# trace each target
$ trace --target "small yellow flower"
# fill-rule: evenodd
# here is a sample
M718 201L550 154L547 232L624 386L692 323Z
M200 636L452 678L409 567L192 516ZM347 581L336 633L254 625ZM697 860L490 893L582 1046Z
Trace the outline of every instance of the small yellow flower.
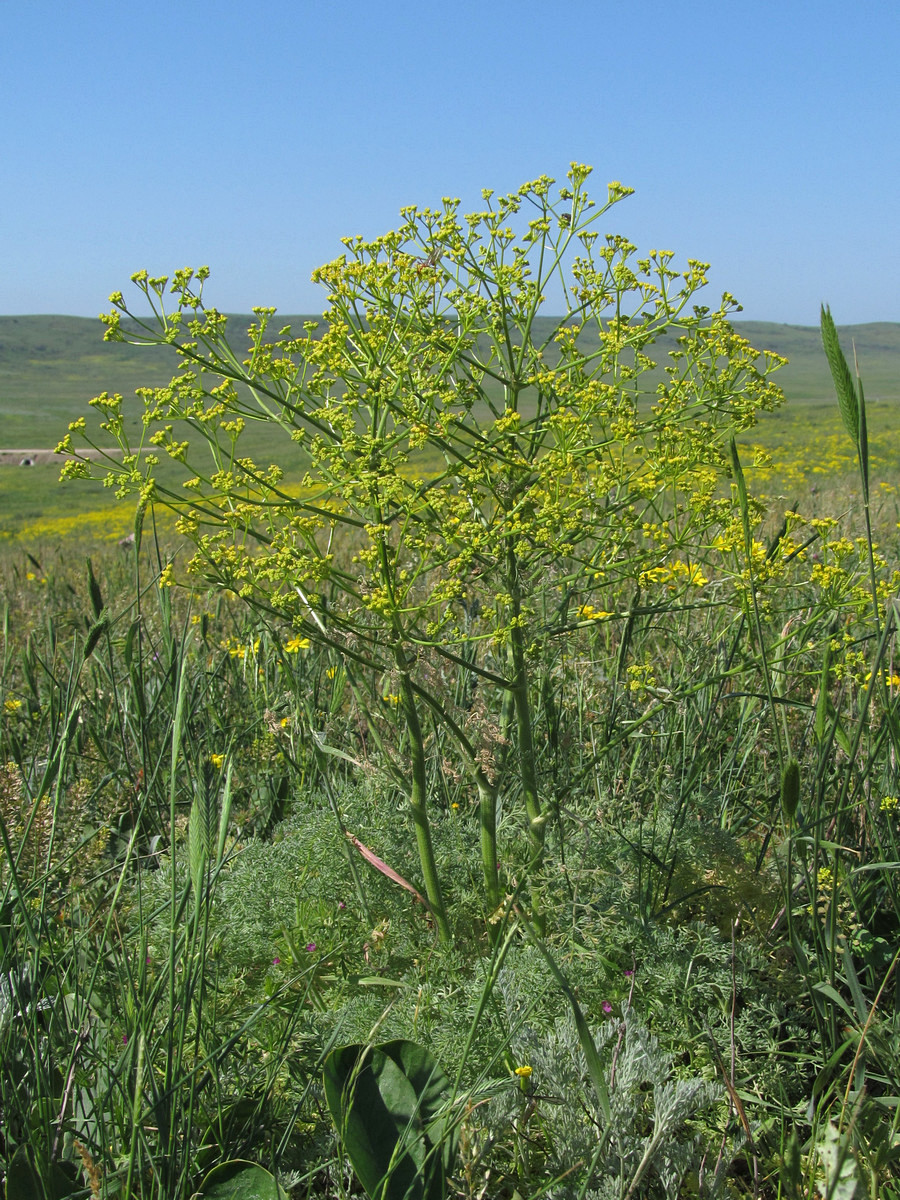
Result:
M338 668L336 666L332 666L326 670L326 677L330 679L334 679L337 673Z
M26 580L33 581L37 578L34 572L30 571L26 573Z
M891 812L895 810L900 802L896 796L887 796L882 799L879 806L880 811L885 812Z
M400 696L396 694L386 694L383 698L385 702L394 705L399 705L401 700Z
M891 688L900 688L900 675L886 670L884 673L884 680L886 685ZM866 674L864 682L867 684L872 680L872 672Z
M291 717L285 717L280 720L280 726L284 729L289 727L291 723Z
M515 1074L521 1078L529 1078L533 1073L533 1068L529 1065L523 1065L515 1068Z
M224 755L220 753L211 753L209 756L209 760L212 764L212 765L218 769L222 768L224 761Z
M4 703L4 708L6 712L12 714L19 710L22 706L23 701L14 699L6 699Z
M307 638L303 638L295 636L288 641L284 647L285 652L290 654L297 653L301 650L309 648L311 641Z
M577 615L580 619L597 621L607 619L614 614L606 611L596 609L591 605L583 605L577 611Z

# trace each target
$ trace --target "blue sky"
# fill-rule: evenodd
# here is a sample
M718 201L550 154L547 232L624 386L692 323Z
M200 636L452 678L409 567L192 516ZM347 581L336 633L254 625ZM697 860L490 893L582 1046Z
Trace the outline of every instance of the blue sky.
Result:
M308 280L314 267L340 253L340 236L390 230L404 204L436 205L445 194L462 197L464 211L477 207L483 186L505 192L542 173L562 179L571 159L593 164L596 196L615 178L637 189L608 216L606 231L626 234L643 251L658 247L712 263L709 304L726 288L743 302L745 318L814 325L825 300L840 323L900 319L900 70L900 5L894 0L720 0L519 2L307 0L199 3L194 0L4 0L0 44L0 312L96 315L139 267L160 275L185 265L210 264L209 300L226 312L272 303L285 313L321 311L321 291Z

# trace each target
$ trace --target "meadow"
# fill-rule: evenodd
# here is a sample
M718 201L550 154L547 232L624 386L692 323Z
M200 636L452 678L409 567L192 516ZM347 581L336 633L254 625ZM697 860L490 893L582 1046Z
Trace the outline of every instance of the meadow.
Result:
M833 375L818 330L790 329L797 395L780 404L776 328L731 331L727 313L679 307L703 282L694 264L676 278L664 258L630 270L633 248L616 244L588 271L579 308L562 319L536 317L538 294L490 208L478 227L490 251L467 257L474 231L411 209L401 237L352 246L326 276L329 336L270 333L265 313L236 356L191 274L136 285L159 310L141 348L119 346L121 382L150 389L134 404L107 396L93 412L122 453L101 467L77 456L86 426L68 406L74 349L55 359L78 504L10 520L0 562L3 600L0 751L0 1157L7 1196L446 1198L896 1197L900 1192L900 777L900 677L895 656L900 574L894 326L855 331L867 401L852 376ZM561 254L574 234L593 249L583 175L573 168L570 191L554 201L541 180L499 204L505 221L529 203L543 219L524 244ZM106 476L119 496L111 525L88 481ZM443 295L474 330L448 341ZM108 327L129 334L132 316L121 296ZM144 411L150 454L129 458ZM609 318L637 291L630 321Z
M54 448L70 422L83 414L88 400L104 391L132 396L137 388L167 384L178 362L172 347L103 343L103 327L96 319L44 316L0 317L0 417L3 429L0 450ZM844 436L818 328L734 320L735 330L760 350L770 350L789 359L777 378L788 402L782 410L762 416L752 435L739 438L751 475L754 451L761 448L777 455L777 477L786 487L830 485L837 476L853 475L853 449ZM115 540L127 534L133 522L132 508L97 490L58 485L59 464L42 462L30 468L0 467L0 538L41 544L59 537ZM892 478L900 462L900 432L896 414L900 399L900 324L881 323L838 328L848 356L854 346L866 366L874 467L885 480ZM249 428L245 442L250 453L262 458L270 433L262 424ZM279 322L298 330L313 316L278 315ZM283 462L288 478L301 478L301 455ZM236 329L247 330L253 317L237 314L228 318ZM821 456L807 453L813 433ZM139 434L139 413L131 417L133 433ZM549 330L553 318L538 318ZM108 437L99 444L112 446Z

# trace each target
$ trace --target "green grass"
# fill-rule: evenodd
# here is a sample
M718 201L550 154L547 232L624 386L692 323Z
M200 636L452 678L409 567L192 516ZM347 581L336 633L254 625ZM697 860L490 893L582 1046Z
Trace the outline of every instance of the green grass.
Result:
M449 1194L462 1198L594 1194L611 1179L622 1196L697 1196L699 1170L726 1195L801 1196L822 1189L830 1142L847 1155L843 1174L869 1196L897 1196L899 1055L895 952L900 929L897 733L900 711L890 640L878 640L865 599L865 554L836 536L860 532L850 521L761 586L761 623L752 629L724 578L705 585L711 607L693 608L663 588L657 606L631 622L588 623L535 668L534 716L539 777L547 807L546 936L536 943L510 907L491 925L479 881L477 796L434 741L427 770L436 853L452 915L453 944L441 947L422 905L349 847L346 830L421 890L410 821L379 747L393 745L396 708L380 699L364 725L342 670L326 652L290 646L290 630L255 619L226 597L155 587L159 559L149 535L139 556L95 549L90 572L76 548L7 549L0 563L5 614L0 652L0 810L8 843L0 861L0 1029L0 1169L60 1196L88 1188L90 1163L101 1194L188 1200L214 1166L241 1157L276 1172L291 1196L354 1195L320 1092L322 1065L332 1046L406 1038L428 1046L456 1085L449 1112L462 1137ZM529 848L512 770L499 792L502 891L519 903ZM792 821L781 811L775 737L785 738L800 766L800 803ZM887 558L878 572L893 593L900 550L893 511L884 510L875 534ZM500 714L482 706L465 718L488 737ZM602 598L603 608L628 608L625 596ZM888 670L885 692L865 681Z

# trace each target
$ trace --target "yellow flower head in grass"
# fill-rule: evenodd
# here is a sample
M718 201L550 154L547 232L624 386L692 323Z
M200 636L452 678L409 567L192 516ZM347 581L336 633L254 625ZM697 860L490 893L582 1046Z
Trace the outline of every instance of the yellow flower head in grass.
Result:
M227 649L230 657L243 660L245 659L248 653L258 653L260 645L260 639L258 636L251 644L245 645L235 638L229 638L220 643L223 649Z
M209 756L209 760L216 769L221 769L224 763L224 755L220 753L211 753Z
M515 1068L515 1074L521 1078L529 1078L533 1073L533 1068L529 1065L526 1064Z
M576 614L580 619L597 621L607 619L614 615L613 613L596 609L591 605L583 605L578 609Z
M641 573L640 581L645 587L659 582L668 585L670 589L674 589L678 584L684 584L691 587L702 588L709 582L698 565L690 564L677 560L662 566L651 568Z
M22 706L23 701L15 699L6 699L4 703L4 708L7 713L10 714L17 712Z
M310 644L309 638L304 638L296 636L287 641L284 647L285 653L294 654L302 650L309 648Z
M900 676L885 669L884 676L885 683L889 688L896 689L900 689ZM870 683L873 674L870 671L865 677L865 683Z
M882 812L889 813L895 811L900 801L897 796L886 796L880 801L879 810Z

